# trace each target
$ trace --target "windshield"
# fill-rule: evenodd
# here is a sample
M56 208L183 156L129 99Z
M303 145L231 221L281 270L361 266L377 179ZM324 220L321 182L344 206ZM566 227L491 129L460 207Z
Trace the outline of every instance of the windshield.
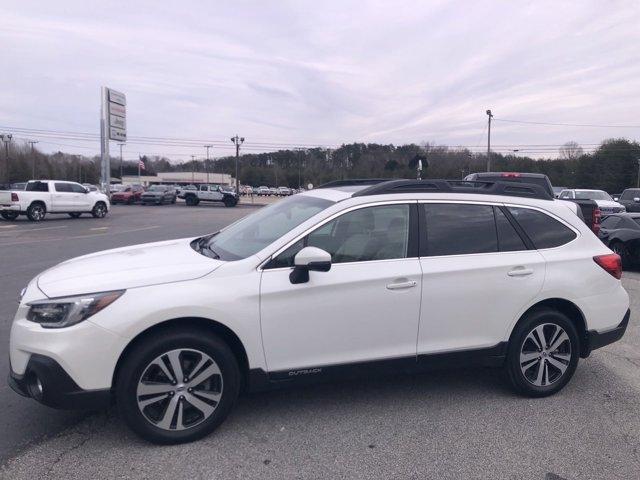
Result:
M606 192L602 191L595 190L583 191L575 190L575 198L578 199L602 200L612 201L613 199Z
M266 247L286 233L334 203L328 200L309 196L295 196L279 201L256 212L242 219L214 236L204 237L197 242L194 247L203 254L224 260L238 260L251 256Z
M620 200L630 200L634 198L640 197L640 190L636 189L626 189L622 194L620 198Z
M151 186L148 191L162 191L166 188L163 186L159 186L155 185L157 186Z

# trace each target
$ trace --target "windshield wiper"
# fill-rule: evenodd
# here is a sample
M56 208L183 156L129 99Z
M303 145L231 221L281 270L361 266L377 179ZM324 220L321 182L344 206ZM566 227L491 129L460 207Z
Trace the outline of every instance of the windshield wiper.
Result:
M211 238L214 234L212 235L207 235L200 238L196 240L194 248L197 252L214 259L219 259L220 257L212 248L208 243Z

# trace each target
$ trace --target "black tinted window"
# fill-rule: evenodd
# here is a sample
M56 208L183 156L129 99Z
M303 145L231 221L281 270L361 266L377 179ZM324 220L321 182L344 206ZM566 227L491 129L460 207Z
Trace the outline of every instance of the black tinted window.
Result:
M498 248L496 229L493 211L493 207L484 205L452 204L424 204L426 219L427 255L432 256L496 252Z
M48 192L48 183L40 182L28 182L26 186L26 191Z
M498 235L499 247L500 251L514 251L525 250L527 249L522 239L505 215L499 208L495 208L496 220L496 224Z
M56 192L72 192L71 185L66 183L55 183L55 188Z
M84 187L78 184L69 184L70 187L72 192L77 193L86 193L87 189Z
M567 243L576 238L576 234L570 229L561 223L547 215L539 211L526 208L508 207L509 211L531 240L537 249L556 247Z

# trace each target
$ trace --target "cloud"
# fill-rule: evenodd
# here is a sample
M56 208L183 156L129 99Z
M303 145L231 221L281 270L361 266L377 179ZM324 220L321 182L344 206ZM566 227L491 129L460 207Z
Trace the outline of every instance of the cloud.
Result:
M96 3L64 0L57 2L5 2L0 38L0 125L43 129L97 132L100 86L107 85L127 93L129 134L139 136L201 138L226 141L235 132L257 141L334 144L355 141L404 143L429 141L455 145L482 145L488 107L500 118L572 123L638 124L640 80L640 9L635 2L565 4L561 2L374 1L218 2L183 1L178 6L149 1ZM495 144L561 143L572 139L582 143L596 143L607 136L638 136L635 130L565 128L496 123L493 132ZM196 148L129 145L124 152L154 151L185 156L204 153ZM217 149L215 155L228 154L228 149Z

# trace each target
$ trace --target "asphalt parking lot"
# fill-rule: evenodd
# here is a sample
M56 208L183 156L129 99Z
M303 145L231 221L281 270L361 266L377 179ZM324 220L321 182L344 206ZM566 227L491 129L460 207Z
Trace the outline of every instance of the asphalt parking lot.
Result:
M97 413L59 412L13 394L3 380L0 384L0 405L4 414L0 418L0 477L9 479L62 478L358 478L619 479L640 478L640 316L640 273L626 271L623 282L631 297L632 317L623 340L598 351L580 365L571 383L554 397L533 400L514 396L496 371L484 369L441 371L409 377L383 377L241 396L236 410L213 435L192 444L164 447L147 444L133 435L118 418L115 409ZM35 274L68 258L108 248L160 240L200 235L217 230L257 208L245 204L233 209L209 204L188 208L179 204L159 207L116 206L105 220L52 216L42 223L0 221L0 371L8 372L8 335L19 292Z

